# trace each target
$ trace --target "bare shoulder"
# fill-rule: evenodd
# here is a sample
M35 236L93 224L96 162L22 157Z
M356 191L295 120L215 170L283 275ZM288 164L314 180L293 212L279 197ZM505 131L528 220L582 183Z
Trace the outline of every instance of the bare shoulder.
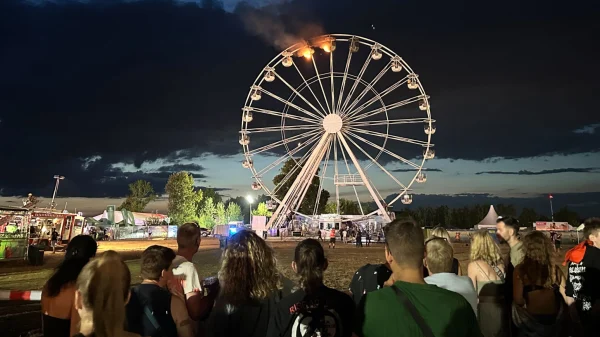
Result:
M174 318L177 320L183 319L187 318L188 314L186 305L185 300L178 296L171 296L171 310Z

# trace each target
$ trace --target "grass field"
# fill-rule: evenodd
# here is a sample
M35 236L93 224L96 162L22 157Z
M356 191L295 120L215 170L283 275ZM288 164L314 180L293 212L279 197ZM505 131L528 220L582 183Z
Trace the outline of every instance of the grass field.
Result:
M329 260L329 268L325 274L325 283L330 287L342 290L346 290L354 272L363 265L369 263L384 263L384 250L382 244L374 244L370 247L357 248L353 245L337 243L337 249L328 249L325 242L326 253ZM40 290L53 271L64 256L60 251L55 254L46 251L44 266L29 266L23 261L13 261L0 263L0 290ZM101 242L98 251L99 257L105 250L114 250L119 251L131 270L133 284L141 282L139 276L140 266L139 259L142 251L147 247L154 244L162 245L175 249L177 243L173 240L162 240L158 241L125 241ZM214 276L218 273L221 251L215 238L203 239L201 247L194 260L199 262L201 277ZM297 242L274 241L268 243L274 248L279 264L278 268L287 278L296 279L290 265L293 258L293 252ZM468 262L469 247L466 243L454 244L455 256L460 261L463 272L465 275ZM506 246L502 251L506 253Z
M325 243L326 254L329 260L329 268L325 275L325 281L328 286L338 289L343 289L347 288L354 272L361 266L368 263L384 263L384 252L382 244L374 244L370 247L357 248L353 245L346 245L338 243L336 249L328 249ZM16 261L0 264L0 289L9 290L36 290L40 289L64 256L60 251L55 254L46 251L44 266L29 266L23 261ZM176 248L175 240L162 240L160 241L129 241L101 242L98 251L99 256L106 250L116 250L120 252L131 270L133 283L139 283L140 257L142 251L149 245L156 244ZM195 257L195 261L201 261L199 264L202 277L215 276L219 267L221 251L218 247L218 241L210 238L202 241L201 249ZM279 262L279 270L287 277L295 279L290 265L293 257L293 252L297 242L285 242L273 241L268 243L274 248ZM468 257L468 248L465 244L455 245L456 256L461 262L465 273Z

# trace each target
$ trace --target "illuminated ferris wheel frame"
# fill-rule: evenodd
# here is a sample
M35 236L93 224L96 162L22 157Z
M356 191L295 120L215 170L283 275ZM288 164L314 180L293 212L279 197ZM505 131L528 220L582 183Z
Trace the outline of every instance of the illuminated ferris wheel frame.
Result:
M384 45L363 37L343 34L332 34L317 37L295 44L276 56L261 71L251 87L242 111L242 119L239 143L243 146L244 156L243 167L251 170L254 181L251 186L253 190L263 190L277 205L267 227L280 226L290 212L301 214L298 210L315 175L321 179L313 216L317 216L318 205L325 179L332 179L335 186L335 197L338 215L340 208L339 187L352 187L360 208L361 213L366 216L381 215L387 223L390 219L386 208L399 200L404 204L413 203L409 191L414 182L423 183L427 180L423 167L426 160L433 159L435 155L431 138L436 131L435 122L431 117L429 99L417 75L403 59ZM366 170L374 164L398 185L398 195L386 205L377 189L367 176ZM414 175L407 184L402 183L377 160L384 153L398 161L409 166ZM397 141L423 147L423 158L416 163L387 149L386 144ZM391 134L388 127L395 124L422 124L426 140L418 140ZM279 184L271 189L262 178L270 171L290 158L295 161L295 165ZM257 169L252 158L260 153L267 153L282 146L286 152L266 167ZM394 109L416 103L425 116L421 118L397 118L389 117ZM282 140L252 149L250 136L257 133L272 133L281 132ZM357 76L349 73L352 56L361 48L370 48L370 52ZM404 85L419 94L390 104L385 104L383 98ZM364 214L356 187L366 187L378 210ZM282 118L279 126L251 128L251 122L259 115L269 115ZM379 62L384 56L389 58L388 62L375 78L368 82L362 78L371 62ZM375 91L375 84L388 72L406 74L385 90ZM277 72L278 67L295 68L302 82L299 86L293 86ZM292 92L287 99L279 96L264 87L275 80L286 86ZM264 94L284 104L282 111L259 108L259 103ZM320 73L314 54L316 47L329 54L329 68ZM302 57L314 66L315 75L307 79L294 60ZM344 72L334 72L334 51L348 53ZM276 193L297 171L301 170L283 198L279 199ZM362 167L350 145L354 145L370 162ZM383 138L383 145L378 145L364 138L365 135ZM329 160L333 154L333 177L326 177ZM372 156L358 143L368 145L378 151L377 155ZM382 126L386 128L386 133L364 129L369 126ZM302 131L293 137L286 137L285 131ZM373 121L365 119L384 114L385 119ZM300 125L286 125L286 119L304 123ZM376 109L367 109L376 101L382 106ZM301 100L310 110L294 103L296 99ZM335 90L335 79L341 79L341 86ZM360 104L369 92L373 94L372 98ZM365 88L353 99L359 85ZM329 81L331 91L324 88L325 81ZM299 158L295 155L304 150L305 154ZM350 168L349 161L354 167L354 173ZM339 173L346 168L347 174ZM339 48L344 43L348 48ZM299 144L294 148L287 145ZM307 97L315 98L312 102Z

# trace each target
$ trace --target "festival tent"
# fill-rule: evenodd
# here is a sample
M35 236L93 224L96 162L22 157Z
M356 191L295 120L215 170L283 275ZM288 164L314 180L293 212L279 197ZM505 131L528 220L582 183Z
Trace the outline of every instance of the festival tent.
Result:
M498 215L495 210L493 206L494 205L491 205L487 215L474 227L478 229L483 229L496 228L496 224L498 217Z
M165 214L151 213L131 212L125 211L133 215L134 221L136 226L144 226L146 221L151 218L157 218L161 220L167 220L168 218ZM124 216L122 211L114 211L114 220L116 224L123 223L128 214ZM105 210L102 214L92 217L97 221L101 221L104 219L108 219L108 212Z

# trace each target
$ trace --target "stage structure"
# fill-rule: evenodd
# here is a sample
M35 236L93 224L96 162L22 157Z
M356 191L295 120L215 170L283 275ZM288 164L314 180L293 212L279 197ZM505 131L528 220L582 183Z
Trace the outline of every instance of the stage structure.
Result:
M427 179L423 163L435 156L431 139L436 130L435 122L432 118L429 99L418 76L400 56L380 43L362 37L342 34L333 34L313 38L295 44L279 54L263 68L250 88L243 110L239 143L243 146L244 156L243 167L251 170L254 181L251 186L253 190L262 190L272 198L274 211L267 228L281 225L294 213L318 219L320 198L324 188L331 192L331 196L340 214L340 196L357 201L364 217L380 215L389 223L390 219L387 208L399 200L404 204L412 203L411 187L414 182L424 183ZM309 191L315 193L316 176L319 182L315 205L308 205L302 202ZM274 184L273 178L290 158L294 166ZM365 212L362 205L365 201L375 205L376 211ZM380 192L395 196L386 203ZM301 209L311 209L313 214L304 214Z

